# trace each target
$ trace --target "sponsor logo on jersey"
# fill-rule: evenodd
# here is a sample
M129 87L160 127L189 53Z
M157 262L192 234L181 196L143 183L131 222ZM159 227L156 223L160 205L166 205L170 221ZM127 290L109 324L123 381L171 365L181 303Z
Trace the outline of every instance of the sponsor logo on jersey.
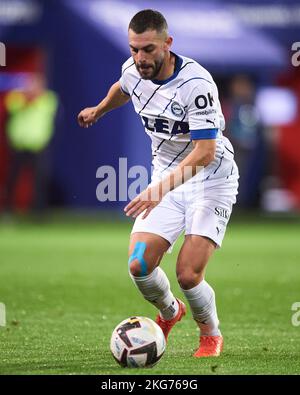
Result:
M181 134L189 133L189 126L188 122L178 121L172 122L172 120L169 120L165 118L151 118L151 119L145 116L141 116L144 123L145 128L149 131L152 132L160 133Z
M180 117L178 116L182 116L184 112L183 108L181 107L179 103L175 102L173 102L171 106L171 110L174 115Z
M196 107L202 110L205 109L209 104L211 108L212 107L214 103L214 99L212 95L209 93L206 95L198 95L195 99L195 103Z
M208 109L210 110L205 110L196 112L196 115L206 115L215 114L216 112L216 110L214 109Z
M215 214L223 218L228 219L229 219L229 210L225 209L221 207L215 207Z

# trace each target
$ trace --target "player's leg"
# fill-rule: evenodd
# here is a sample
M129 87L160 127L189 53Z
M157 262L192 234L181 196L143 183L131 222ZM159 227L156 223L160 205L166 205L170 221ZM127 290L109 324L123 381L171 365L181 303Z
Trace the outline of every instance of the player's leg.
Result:
M179 308L178 302L171 291L169 281L165 273L159 266L161 260L164 254L170 248L170 243L162 237L155 234L144 232L132 233L129 248L129 270L131 278L146 300L153 304L159 311L162 318L169 320L173 319L177 315Z
M200 329L200 347L194 356L216 356L220 354L223 345L223 341L219 327L214 291L210 285L206 282L204 278L206 266L217 245L209 238L198 235L187 235L179 254L176 269L178 281L185 296L188 301L194 318Z
M208 262L215 249L221 247L235 198L236 190L236 183L223 186L221 184L223 195L218 188L205 191L203 198L194 204L188 204L186 211L186 237L178 258L177 267L177 272L178 280L185 295L191 307L193 316L199 327L201 333L199 350L193 355L197 357L206 356L216 356L220 354L223 344L223 339L220 332L215 299L215 294L212 288L204 279L205 270Z
M209 260L217 245L209 238L197 235L187 235L178 256L176 270L178 282L190 305L193 316L199 327L202 335L209 335L216 336L221 334L218 328L219 322L216 309L214 291L204 279L205 270Z
M159 265L164 254L175 241L183 230L185 221L183 208L178 204L175 204L172 198L172 194L168 193L163 199L161 203L150 212L146 219L142 219L142 215L138 216L133 227L132 232L129 251L129 261L130 275L138 288L146 299L159 309L160 312L156 319L156 321L163 331L166 338L174 324L180 320L185 313L185 307L183 303L175 298L170 289L170 284L166 275Z
M140 277L151 273L159 265L162 258L164 254L169 248L170 244L167 240L160 236L156 234L147 232L136 232L131 234L128 253L129 257L129 268L130 272L133 276Z

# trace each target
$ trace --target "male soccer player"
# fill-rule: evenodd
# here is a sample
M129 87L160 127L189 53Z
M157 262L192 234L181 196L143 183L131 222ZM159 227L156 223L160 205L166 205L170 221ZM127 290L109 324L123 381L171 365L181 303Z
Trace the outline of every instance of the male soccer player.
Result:
M131 56L123 65L121 78L110 89L107 95L97 106L84 109L77 115L80 126L89 127L106 113L132 100L136 112L140 115L146 131L152 141L153 164L154 168L150 185L125 207L126 214L136 218L131 234L129 250L129 271L132 279L146 300L153 304L159 311L156 321L163 330L166 340L171 329L186 314L186 307L182 301L174 297L165 273L159 266L162 257L184 230L185 238L177 259L176 271L179 284L190 306L194 318L200 329L200 345L193 357L219 356L223 346L223 339L219 327L214 291L204 278L206 266L215 249L221 246L226 228L236 197L238 185L238 172L233 156L233 149L228 139L222 135L225 125L218 97L217 87L208 71L192 59L177 55L170 50L173 39L169 36L167 22L160 12L148 9L138 12L130 21L128 33Z

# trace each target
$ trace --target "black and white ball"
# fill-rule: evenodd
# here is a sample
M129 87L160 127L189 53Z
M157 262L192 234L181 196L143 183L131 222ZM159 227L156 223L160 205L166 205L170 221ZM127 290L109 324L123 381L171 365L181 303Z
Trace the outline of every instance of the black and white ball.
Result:
M123 367L152 367L161 359L166 347L166 343L164 335L160 327L152 320L146 317L130 317L117 325L112 334L110 345L111 352L115 360Z

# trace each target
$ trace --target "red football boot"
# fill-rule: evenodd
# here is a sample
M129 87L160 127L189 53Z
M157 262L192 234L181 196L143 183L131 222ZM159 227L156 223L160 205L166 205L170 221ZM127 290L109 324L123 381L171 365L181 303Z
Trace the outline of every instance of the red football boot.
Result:
M220 355L222 351L223 347L223 337L221 336L200 336L200 344L199 349L195 352L193 356L198 358L203 357L216 357Z
M182 319L182 318L186 313L186 307L184 303L180 300L176 298L177 301L179 305L179 310L177 314L174 318L170 320L166 320L161 317L159 313L158 316L157 315L155 322L159 325L163 332L166 340L167 340L169 333L174 325Z

